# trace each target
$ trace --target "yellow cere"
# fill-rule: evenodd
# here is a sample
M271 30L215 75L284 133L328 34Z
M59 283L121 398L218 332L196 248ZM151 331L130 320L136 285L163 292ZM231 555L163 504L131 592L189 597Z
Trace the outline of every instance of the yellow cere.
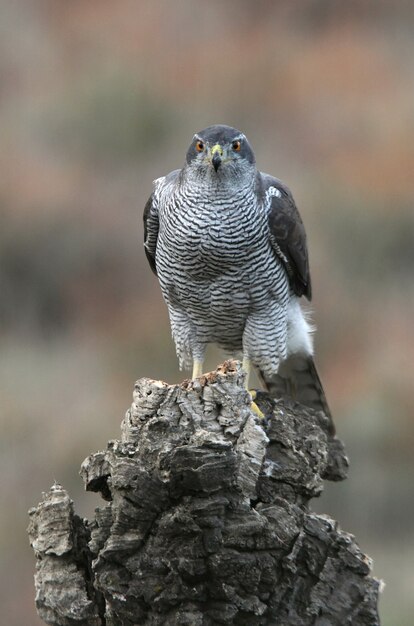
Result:
M217 151L221 157L223 154L223 150L220 144L217 143L217 144L212 147L211 151L211 155L214 155Z

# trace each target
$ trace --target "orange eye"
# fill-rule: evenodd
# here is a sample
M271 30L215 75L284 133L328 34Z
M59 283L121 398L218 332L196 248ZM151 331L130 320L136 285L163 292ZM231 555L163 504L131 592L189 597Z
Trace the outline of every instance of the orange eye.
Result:
M237 140L232 143L232 147L234 151L240 151L241 147L241 142L238 140Z
M205 146L203 142L200 140L199 139L196 143L196 147L195 145L197 151L200 152L204 151Z

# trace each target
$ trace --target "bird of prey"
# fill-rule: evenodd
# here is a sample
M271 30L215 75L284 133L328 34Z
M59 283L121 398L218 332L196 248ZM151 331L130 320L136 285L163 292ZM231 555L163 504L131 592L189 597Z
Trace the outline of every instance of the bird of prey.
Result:
M206 345L214 342L231 354L242 353L247 382L252 365L256 367L266 389L274 398L287 395L308 406L331 416L313 360L312 328L300 306L300 297L311 299L311 283L305 229L290 190L278 179L257 170L254 153L245 135L237 129L223 125L213 125L195 134L187 152L185 166L153 181L153 191L144 209L144 245L149 264L158 277L164 299L167 305L180 368L193 366L193 378L201 376Z

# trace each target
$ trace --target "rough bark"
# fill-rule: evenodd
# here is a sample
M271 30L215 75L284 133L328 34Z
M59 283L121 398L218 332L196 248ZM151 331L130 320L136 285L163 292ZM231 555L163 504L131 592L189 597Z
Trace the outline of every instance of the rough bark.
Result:
M373 626L379 624L377 605L380 582L370 576L371 562L358 548L353 536L341 530L333 519L310 512L308 502L322 491L324 479L340 480L346 477L347 461L342 443L329 435L327 418L300 405L281 401L273 402L263 393L256 401L268 417L260 422L250 410L250 397L244 389L244 375L238 362L228 361L216 371L197 380L171 386L159 381L140 379L135 386L133 402L122 423L120 440L110 441L106 451L93 454L82 463L81 472L87 490L99 491L107 504L97 509L93 522L76 517L69 495L57 484L30 513L29 535L37 558L36 601L39 614L47 623L61 626L95 624L119 626L174 624L192 626L227 625L318 626Z

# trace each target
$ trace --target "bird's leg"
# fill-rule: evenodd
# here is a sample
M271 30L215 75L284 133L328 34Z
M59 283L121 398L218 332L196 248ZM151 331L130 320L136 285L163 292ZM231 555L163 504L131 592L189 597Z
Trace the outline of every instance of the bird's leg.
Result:
M256 394L256 390L249 390L249 381L251 370L251 361L248 357L244 357L242 363L242 369L246 372L245 387L249 393L251 397L252 401L251 406L252 411L261 419L264 419L264 415L255 402Z
M194 359L193 362L193 367L192 378L194 379L200 377L202 374L203 365L203 361L198 359Z

